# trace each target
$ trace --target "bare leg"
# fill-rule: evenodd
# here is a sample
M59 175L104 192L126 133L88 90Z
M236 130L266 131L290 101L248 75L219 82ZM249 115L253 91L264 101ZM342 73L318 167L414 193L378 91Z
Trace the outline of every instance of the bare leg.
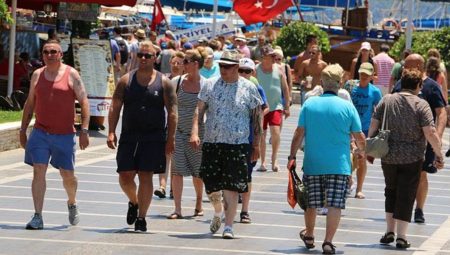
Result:
M252 184L250 183L248 183L248 192L242 193L242 207L241 212L248 212L249 210L249 203L251 195Z
M237 208L238 200L238 192L226 190L224 190L224 198L226 202L227 206L227 210L225 212L225 226L227 226L232 227Z
M124 192L127 197L132 204L138 204L137 192L137 188L136 184L134 180L136 173L135 171L123 171L119 173L119 183L123 192Z
M218 191L210 194L208 194L208 199L209 197L210 202L214 209L214 212L215 216L221 217L220 216L222 212L222 205L221 200L222 196L220 191Z
M304 216L306 231L305 235L310 237L314 237L314 232L316 216L316 208L307 208L307 210L305 212Z
M73 170L68 170L60 169L60 174L63 180L63 185L65 189L68 196L68 204L71 205L76 203L77 180Z
M151 172L139 172L138 175L139 179L138 200L139 208L139 212L138 217L141 218L145 218L146 215L151 202L153 190L153 173Z
M174 212L180 215L181 215L181 203L183 187L183 176L179 175L172 175L172 185L173 183L172 189L174 198L175 210Z
M341 214L341 210L340 208L328 207L328 212L327 216L326 229L325 241L332 242L332 240L336 232L339 225Z
M386 213L385 215L387 227L386 233L391 232L395 233L396 225L396 221L393 217L393 213Z
M33 200L35 211L35 213L37 213L41 214L43 209L44 198L46 190L46 173L48 165L42 164L34 164L33 167L33 173L32 188L31 186Z
M361 199L365 198L364 193L363 195L362 189L366 174L367 170L367 163L365 157L364 157L360 159L358 158L357 160L358 164L357 173L356 171L357 179L357 184L356 193L355 197Z
M260 148L261 164L261 168L266 168L266 142L267 130L264 130L260 143Z
M201 178L197 177L193 177L192 180L196 195L196 201L195 210L196 208L198 212L200 212L204 209L202 209L202 204L203 186L203 182Z
M400 220L395 220L397 224L397 236L398 238L402 238L406 240L406 234L408 226L409 225L408 222Z
M279 149L280 143L280 134L281 130L280 126L270 126L270 131L272 139L272 158L271 156L272 164L272 170L279 170L279 168L277 158L277 154Z
M423 171L422 170L419 183L416 196L416 208L423 209L427 197L428 189L428 185L427 172Z

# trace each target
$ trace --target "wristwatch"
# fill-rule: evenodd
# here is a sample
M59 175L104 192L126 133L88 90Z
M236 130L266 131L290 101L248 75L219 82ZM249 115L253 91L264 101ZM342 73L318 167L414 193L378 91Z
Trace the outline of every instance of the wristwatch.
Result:
M81 133L88 134L89 132L90 131L86 128L82 128L81 131Z

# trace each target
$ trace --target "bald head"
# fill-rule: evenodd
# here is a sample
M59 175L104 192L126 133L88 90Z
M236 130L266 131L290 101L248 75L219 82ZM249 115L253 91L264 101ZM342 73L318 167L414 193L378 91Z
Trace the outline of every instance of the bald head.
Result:
M409 56L405 58L404 68L407 69L417 69L422 72L424 71L424 66L425 62L424 58L420 55L415 53L414 54L410 54Z

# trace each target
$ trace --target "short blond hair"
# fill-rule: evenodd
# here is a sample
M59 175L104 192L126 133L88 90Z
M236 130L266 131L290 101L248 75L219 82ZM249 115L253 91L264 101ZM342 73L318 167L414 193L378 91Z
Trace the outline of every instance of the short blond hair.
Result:
M152 42L150 41L143 41L139 43L139 50L144 49L149 49L151 52L156 53L156 51L154 47Z

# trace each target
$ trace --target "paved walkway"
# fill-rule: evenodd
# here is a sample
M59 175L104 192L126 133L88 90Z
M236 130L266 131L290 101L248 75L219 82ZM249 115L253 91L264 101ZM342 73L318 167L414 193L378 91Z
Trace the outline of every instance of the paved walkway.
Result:
M69 225L67 219L66 198L58 172L51 168L47 175L47 190L43 216L46 229L42 231L28 231L23 228L33 214L33 209L30 189L32 174L31 168L22 163L23 149L0 153L0 254L205 254L321 254L321 241L324 237L325 217L319 215L316 230L316 249L307 251L299 239L298 232L304 227L302 210L297 207L293 211L286 202L286 191L287 171L260 173L255 171L250 213L253 223L248 225L235 223L236 240L222 240L220 231L216 235L209 234L209 221L214 213L204 197L205 217L188 217L194 213L195 198L191 178L186 178L184 191L183 214L187 218L180 220L168 220L164 217L173 211L173 200L154 198L147 219L149 231L145 234L136 234L126 225L125 216L127 208L127 199L121 192L115 170L115 153L105 146L105 131L94 134L91 148L77 154L77 173L79 180L78 201L81 212L81 223L75 227ZM430 177L430 186L429 197L425 210L426 224L411 224L409 230L409 240L413 247L407 251L399 251L391 246L381 246L377 242L385 230L384 215L384 183L379 160L369 167L365 185L366 200L350 198L344 211L339 230L334 241L339 254L450 254L450 171L450 161L446 159L446 166L444 170ZM293 116L284 123L280 155L280 166L286 166L290 145L290 141L297 122L298 106L294 106L292 112ZM448 149L448 130L444 147ZM158 179L155 175L154 183L157 188ZM300 152L297 158L302 159Z

